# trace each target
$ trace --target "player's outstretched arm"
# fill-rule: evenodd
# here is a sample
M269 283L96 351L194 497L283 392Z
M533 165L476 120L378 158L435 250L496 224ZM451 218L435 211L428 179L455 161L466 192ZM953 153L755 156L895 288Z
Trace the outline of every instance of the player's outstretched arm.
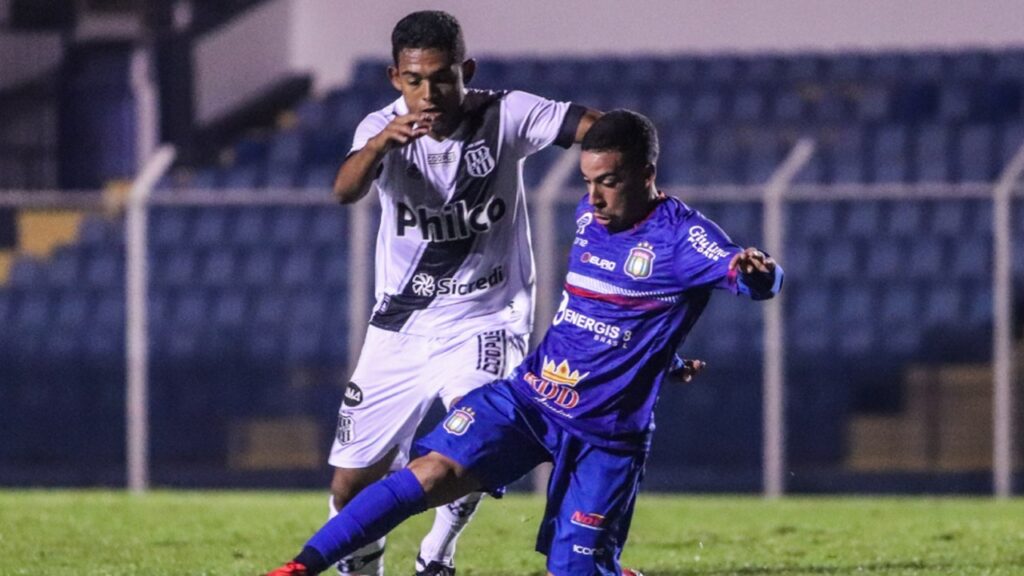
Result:
M402 146L427 134L433 118L428 114L407 114L398 116L388 123L380 133L369 139L363 148L348 156L341 166L336 176L333 189L335 197L342 204L354 203L366 195L377 176L382 161L387 152L397 147Z
M729 264L729 272L739 272L741 292L746 293L756 300L770 299L781 290L783 274L782 268L772 258L756 247L748 247L733 257Z

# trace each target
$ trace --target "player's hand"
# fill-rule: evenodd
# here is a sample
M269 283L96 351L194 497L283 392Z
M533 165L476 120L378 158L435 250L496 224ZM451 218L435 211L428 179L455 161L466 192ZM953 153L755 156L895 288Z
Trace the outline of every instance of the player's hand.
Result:
M733 271L738 269L742 274L752 274L756 272L764 273L768 274L773 272L775 268L775 261L769 256L760 250L754 247L748 247L733 257L729 264L729 270Z
M703 360L697 360L683 359L679 358L679 365L672 368L669 372L670 376L679 382L684 383L690 383L703 370L706 364Z
M420 138L428 133L435 118L435 114L425 113L412 113L398 116L388 123L380 133L371 139L370 143L382 153L384 153Z

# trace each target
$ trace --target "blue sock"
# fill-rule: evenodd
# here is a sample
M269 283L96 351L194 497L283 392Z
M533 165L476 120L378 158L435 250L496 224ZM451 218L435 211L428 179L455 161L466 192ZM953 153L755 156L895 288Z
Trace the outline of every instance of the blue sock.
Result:
M315 550L324 562L323 567L306 565L311 569L324 569L359 548L385 535L406 519L427 509L425 492L412 472L405 468L365 488L332 519L325 524L307 543L303 556L309 559L308 549Z

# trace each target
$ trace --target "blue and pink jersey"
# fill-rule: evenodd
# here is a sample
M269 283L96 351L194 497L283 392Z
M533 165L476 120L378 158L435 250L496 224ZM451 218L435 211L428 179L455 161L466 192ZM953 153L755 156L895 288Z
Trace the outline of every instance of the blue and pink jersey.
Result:
M712 289L723 289L761 299L769 298L780 290L783 274L777 265L774 278L747 277L728 270L730 259L741 250L716 224L678 199L665 197L646 219L627 230L612 234L595 221L585 196L576 209L577 228L561 302L552 324L538 348L529 355L510 378L514 391L543 407L545 414L572 434L598 446L615 449L647 450L654 427L653 411L668 365L709 301Z

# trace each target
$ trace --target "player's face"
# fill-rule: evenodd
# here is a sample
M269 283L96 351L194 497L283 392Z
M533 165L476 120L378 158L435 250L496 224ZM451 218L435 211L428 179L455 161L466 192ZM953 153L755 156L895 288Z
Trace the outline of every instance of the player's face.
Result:
M616 151L583 151L580 160L581 171L588 190L589 202L593 208L594 219L613 233L627 229L646 217L651 207L652 194L656 194L654 187L654 169L653 165L639 166L624 162L623 153Z
M423 49L402 49L399 53L397 66L389 67L388 71L390 79L394 87L401 92L410 112L415 114L426 113L432 118L431 132L438 134L445 134L454 129L461 117L461 107L465 93L465 82L469 81L475 68L475 61L458 62L446 51L431 48Z

